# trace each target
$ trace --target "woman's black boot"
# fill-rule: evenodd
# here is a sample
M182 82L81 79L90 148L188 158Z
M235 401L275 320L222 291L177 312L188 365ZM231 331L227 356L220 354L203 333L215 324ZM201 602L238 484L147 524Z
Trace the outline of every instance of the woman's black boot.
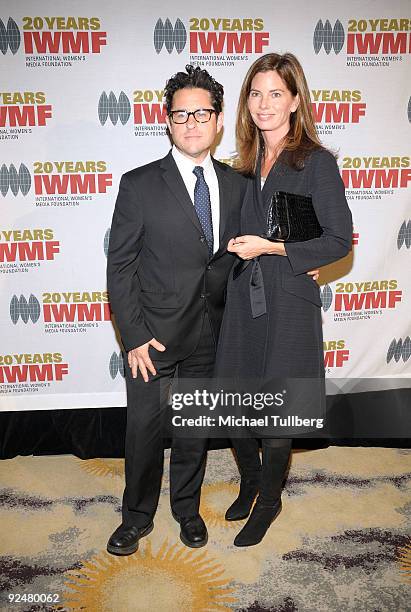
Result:
M241 477L239 496L227 510L225 516L225 520L230 521L237 521L246 518L250 512L254 501L259 491L260 487L261 478L251 478L249 479Z
M227 510L225 516L226 521L235 521L244 519L249 515L254 501L260 489L261 477L261 465L259 453L259 446L257 440L253 439L237 439L232 441L235 449L241 476L240 490L237 498Z
M250 546L258 544L263 538L271 524L281 511L282 507L281 498L282 485L287 470L291 447L291 440L284 440L278 441L279 445L275 447L266 444L274 442L270 440L263 440L263 459L262 478L259 496L250 516L247 522L234 540L234 545L239 546Z
M252 546L261 542L271 524L281 511L282 507L281 499L273 506L264 506L258 499L247 522L243 528L237 535L234 541L234 545L239 547Z

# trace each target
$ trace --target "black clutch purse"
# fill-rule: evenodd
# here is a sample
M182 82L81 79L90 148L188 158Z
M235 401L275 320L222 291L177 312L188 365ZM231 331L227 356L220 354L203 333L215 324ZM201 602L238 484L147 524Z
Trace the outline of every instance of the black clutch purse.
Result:
M281 191L278 191L273 193L268 209L266 218L267 226L267 232L263 237L271 241L292 242L306 241L321 236L323 231L318 221L310 196L304 196Z

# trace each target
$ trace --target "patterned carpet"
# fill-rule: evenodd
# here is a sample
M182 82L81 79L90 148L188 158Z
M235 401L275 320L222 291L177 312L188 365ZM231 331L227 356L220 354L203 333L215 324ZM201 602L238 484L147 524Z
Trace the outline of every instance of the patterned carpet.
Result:
M411 451L396 449L331 447L327 449L294 452L284 496L284 509L261 544L250 549L238 549L231 544L241 524L225 523L223 513L236 495L239 476L230 450L210 451L202 499L202 514L209 528L209 544L201 550L188 549L180 543L178 526L169 514L167 460L160 503L153 532L141 541L139 552L129 557L114 557L105 552L106 540L120 521L120 501L123 485L123 460L98 459L82 461L72 456L20 457L0 462L0 496L0 610L21 612L69 610L92 612L198 612L218 610L233 610L244 612L377 612L404 612L411 609L411 563L410 510ZM13 604L7 597L15 595ZM49 595L49 602L40 603Z

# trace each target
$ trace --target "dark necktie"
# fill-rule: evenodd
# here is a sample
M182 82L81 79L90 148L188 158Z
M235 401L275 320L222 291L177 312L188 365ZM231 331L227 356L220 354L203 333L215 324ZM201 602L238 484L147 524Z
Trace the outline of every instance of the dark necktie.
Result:
M194 206L207 242L210 260L212 258L214 247L212 222L211 205L210 194L208 186L204 178L203 167L197 166L192 170L197 179L194 191Z

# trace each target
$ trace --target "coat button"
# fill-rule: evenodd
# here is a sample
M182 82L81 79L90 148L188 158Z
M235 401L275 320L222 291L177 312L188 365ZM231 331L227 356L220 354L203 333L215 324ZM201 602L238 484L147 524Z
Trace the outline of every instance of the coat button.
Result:
M200 242L205 242L206 240L205 236L200 236Z
M206 267L207 270L212 270L212 265L207 265L207 269Z

